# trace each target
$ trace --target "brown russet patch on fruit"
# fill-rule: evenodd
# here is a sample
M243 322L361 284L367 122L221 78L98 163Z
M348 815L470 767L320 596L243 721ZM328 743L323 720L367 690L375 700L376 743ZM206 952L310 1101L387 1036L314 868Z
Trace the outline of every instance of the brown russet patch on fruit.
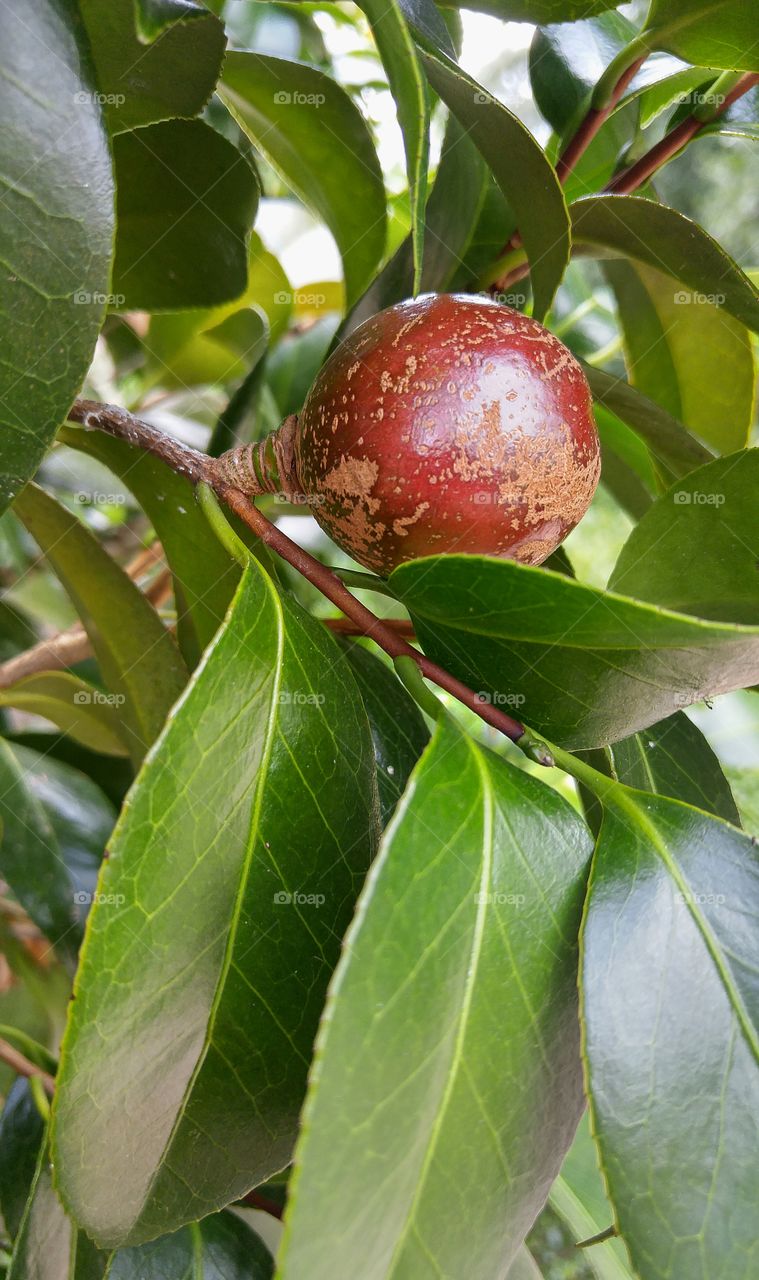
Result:
M555 548L555 540L536 539L513 548L511 554L513 559L520 563L532 566L540 565L552 552Z
M421 502L417 506L412 516L396 518L393 522L393 531L399 536L404 537L408 535L408 526L415 524L429 508L430 504L427 502Z
M340 461L324 476L323 487L339 499L346 499L358 503L364 503L371 512L377 511L379 500L370 496L379 474L379 467L377 462L367 458L360 459L342 456Z
M564 527L570 527L581 519L588 507L600 475L600 457L595 453L585 460L577 452L569 429L565 424L560 435L552 434L548 439L538 436L522 436L515 440L510 465L511 476L498 489L504 500L513 499L515 491L528 508L523 522L526 526L541 525L549 521L560 521Z

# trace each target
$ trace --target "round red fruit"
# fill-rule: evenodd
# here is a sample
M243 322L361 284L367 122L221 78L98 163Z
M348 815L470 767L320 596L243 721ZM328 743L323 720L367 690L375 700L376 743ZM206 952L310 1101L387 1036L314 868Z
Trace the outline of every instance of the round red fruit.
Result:
M599 478L600 456L589 388L580 366L566 347L537 321L479 295L426 295L388 308L361 324L328 359L310 390L295 432L295 471L320 526L357 561L384 576L403 561L431 554L461 552L511 558L528 565L540 565L586 513Z

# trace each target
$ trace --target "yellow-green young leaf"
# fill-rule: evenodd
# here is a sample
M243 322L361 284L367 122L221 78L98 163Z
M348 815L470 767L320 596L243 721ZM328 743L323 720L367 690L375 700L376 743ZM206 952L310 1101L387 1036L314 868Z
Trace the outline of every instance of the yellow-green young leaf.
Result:
M261 566L250 562L228 616L135 784L111 844L90 921L64 1043L54 1113L54 1149L59 1188L74 1218L101 1243L113 1246L146 1241L227 1204L289 1163L315 1032L331 970L376 842L377 803L370 729L355 683L333 637L295 603L279 596Z
M535 317L541 320L550 306L567 265L570 249L570 221L561 187L555 172L542 149L520 120L440 51L422 50L422 61L432 86L464 127L488 164L519 224L531 271Z
M151 604L79 519L38 486L29 484L16 501L14 509L40 547L71 598L90 637L106 683L119 712L133 760L140 761L162 727L169 710L184 687L187 674L175 644Z
M703 293L683 289L679 282L652 267L620 261L609 261L605 269L617 299L630 381L706 442L724 454L746 446L754 411L755 372L751 340L748 330Z
M0 706L11 707L49 720L74 740L95 751L112 756L129 755L128 743L119 717L109 695L71 673L63 671L44 671L27 676L0 690Z
M600 195L578 200L570 207L574 244L589 244L600 257L622 255L668 273L690 289L714 299L716 304L749 328L759 331L759 292L746 275L713 238L696 223L673 209L641 197L625 195Z
M0 180L4 192L0 208L0 301L2 361L0 365L0 511L4 509L34 472L68 410L87 372L105 309L113 231L113 186L108 144L75 5L54 0L35 0L34 4L0 6Z
M552 571L484 557L456 555L429 558L400 566L391 576L390 585L412 613L424 651L478 691L524 698L519 717L562 745L584 748L613 743L706 696L759 683L759 524L756 519L756 493L759 482L759 450L748 450L714 461L690 473L650 507L633 530L611 575L609 591L592 588Z
M258 180L248 160L231 142L201 120L171 120L120 134L113 143L117 191L117 229L113 277L113 297L118 308L165 311L216 306L242 296L247 282L248 237L258 203Z
M243 130L266 155L288 185L332 231L343 259L347 306L351 306L368 283L385 249L386 201L381 171L371 135L355 104L335 81L314 67L257 53L231 52L226 60L218 93Z
M543 1203L576 1128L582 1106L576 996L576 942L591 846L590 834L576 813L556 792L477 745L446 717L415 770L368 879L336 973L320 1033L279 1264L281 1280L369 1280L504 1275Z
M411 219L414 268L412 293L420 292L423 262L430 114L429 94L426 78L405 17L401 0L360 0L360 5L368 18L395 102L398 119L404 139Z
M758 964L759 870L755 845L743 832L686 804L614 785L600 792L605 812L595 855L584 927L581 978L585 1049L593 1128L600 1150L606 1184L637 1277L649 1280L755 1280L757 1258L756 1213L759 1185L754 1125L759 1104L759 1004L756 977Z
M759 45L756 8L745 0L652 0L641 39L651 48L668 50L688 61L705 66L759 72Z
M203 9L201 17L186 15L189 20L172 22L151 44L143 43L138 36L134 0L79 0L79 6L89 39L108 124L114 133L174 117L191 117L197 115L210 97L219 73L225 47L224 27L217 17Z

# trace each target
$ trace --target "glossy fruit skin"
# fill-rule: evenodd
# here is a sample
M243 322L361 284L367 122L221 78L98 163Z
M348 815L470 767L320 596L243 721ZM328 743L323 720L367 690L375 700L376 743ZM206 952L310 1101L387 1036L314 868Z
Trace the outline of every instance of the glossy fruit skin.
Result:
M565 346L538 322L483 296L441 294L423 296L388 308L361 324L331 356L316 378L299 418L294 443L297 478L320 526L357 561L384 576L403 561L437 553L465 552L512 558L530 566L542 563L586 513L600 475L600 453L589 388L579 365Z

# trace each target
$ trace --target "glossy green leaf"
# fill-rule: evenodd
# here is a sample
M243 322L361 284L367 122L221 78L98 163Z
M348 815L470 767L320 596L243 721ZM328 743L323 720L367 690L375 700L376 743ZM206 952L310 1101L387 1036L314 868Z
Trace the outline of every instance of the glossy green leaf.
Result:
M530 78L534 99L543 116L557 133L563 133L569 124L587 104L589 94L609 64L637 32L633 24L617 12L608 12L576 22L537 27L530 46Z
M595 401L610 411L644 440L653 455L676 474L684 474L711 460L711 453L689 434L682 424L665 409L620 378L586 364L583 367Z
M545 24L577 21L616 7L618 0L473 0L464 5L462 0L455 0L459 7L473 8L477 11L489 13L504 20Z
M619 740L710 694L749 686L759 681L759 628L696 618L614 593L601 591L543 568L529 568L510 561L450 554L404 564L391 574L390 585L411 611L424 651L476 690L524 697L520 718L558 743L585 748ZM733 588L730 579L725 581L725 612Z
M15 503L15 510L47 558L71 598L90 637L106 683L127 731L130 755L139 762L162 727L169 710L183 689L187 674L173 640L148 600L81 522L42 489L29 484Z
M391 668L359 644L349 644L345 650L363 700L370 724L377 772L381 822L383 828L387 825L404 791L411 773L430 737L423 716Z
M422 58L430 83L469 134L493 173L516 218L530 264L535 317L542 320L550 305L568 263L570 244L570 227L568 213L559 181L543 150L519 119L442 53L423 51Z
M107 120L112 131L126 130L174 117L191 117L199 113L210 97L219 74L225 47L224 26L208 11L189 20L173 22L153 43L145 44L138 36L134 0L79 0L79 6L88 34Z
M144 43L150 43L167 28L177 22L202 17L208 11L191 0L135 0L136 18L138 35Z
M369 21L396 106L397 116L404 140L412 232L414 268L412 293L416 295L421 289L424 248L425 211L429 149L430 103L426 78L400 0L360 0L360 5Z
M744 95L739 98L715 120L709 123L697 136L702 137L717 134L745 138L755 141L759 140L759 86L755 86Z
M223 621L240 576L240 567L215 536L196 500L193 486L187 479L153 456L103 432L68 426L60 435L65 442L95 458L123 479L148 516L160 540L172 573L177 609L177 636L183 657L189 668L193 669Z
M487 166L464 128L452 114L448 119L440 161L425 211L424 260L421 285L422 292L444 291L450 284L471 242L491 178ZM410 296L413 288L413 245L410 235L402 243L347 317L343 331L344 335L378 311Z
M116 809L95 783L81 771L64 762L14 742L10 747L22 770L27 790L41 806L54 833L57 848L69 874L77 916L83 920L95 893L98 871L116 819Z
M0 1208L4 1225L12 1240L17 1234L34 1177L45 1128L44 1122L31 1092L28 1080L19 1077L8 1092L0 1119Z
M423 39L442 49L448 56L455 57L456 53L451 34L434 0L400 0L400 5L407 22L416 33Z
M337 316L327 316L301 331L288 334L277 346L266 366L266 376L267 384L273 395L281 417L300 411L316 375L325 359L337 327Z
M206 1218L150 1243L117 1251L111 1260L107 1273L107 1280L271 1280L274 1270L274 1262L267 1248L246 1223L232 1213L220 1213Z
M281 1280L387 1280L391 1277L498 1276L507 1269L544 1200L574 1131L581 1107L575 991L575 943L591 841L582 821L557 793L477 745L446 718L417 767L382 844L348 935L321 1030L279 1260Z
M608 748L615 778L630 787L663 795L694 806L740 827L740 819L729 783L723 772L719 761L703 734L683 712L678 712L643 731Z
M629 536L609 580L610 589L683 613L759 626L759 522L756 517L756 497L759 486L759 449L749 449L715 460L682 478L649 510Z
M37 0L36 4L0 8L0 111L4 124L0 141L0 175L4 192L0 214L0 306L3 356L0 374L0 510L4 509L35 471L84 380L103 317L108 289L113 221L113 185L107 139L74 6L56 0Z
M172 120L120 134L114 140L114 162L117 181L117 226L113 283L116 305L126 309L163 310L210 307L243 295L247 279L247 237L255 216L258 199L258 182L247 158L213 128L199 120Z
M663 407L708 444L725 453L745 447L753 419L756 375L749 331L704 295L683 289L675 279L653 268L616 261L606 263L606 272L616 296L625 343L626 360L630 382Z
M690 66L668 54L661 52L654 52L646 59L620 103L621 108L632 99L637 99L639 107L641 128L645 128L665 110L673 104L687 99L694 90L714 79L716 73L704 67Z
M108 696L98 689L70 673L62 671L44 671L23 678L0 690L0 707L11 707L49 720L75 740L92 749L109 755L122 756L128 754L128 746L120 720Z
M238 123L271 162L287 184L332 231L343 259L347 305L351 305L365 288L385 249L386 203L381 171L370 133L357 107L337 83L316 68L257 53L232 52L228 55L218 92Z
M90 920L62 1055L54 1115L54 1144L62 1194L73 1215L98 1241L111 1245L139 1243L226 1204L285 1165L290 1158L313 1040L329 976L359 887L374 850L378 806L369 725L349 669L326 629L277 592L261 568L251 561L222 629L139 777L113 839Z
M613 1211L606 1196L598 1165L598 1158L586 1115L581 1121L569 1152L551 1189L549 1200L553 1209L563 1220L578 1242L590 1239L606 1230L613 1221ZM586 1248L583 1259L595 1280L634 1280L624 1247L619 1241L611 1240Z
M759 899L756 851L749 836L689 805L616 786L605 798L605 815L596 850L583 932L582 991L585 1048L594 1129L617 1222L640 1280L752 1280L756 1258L756 1204L759 1186L753 1128L759 1094L756 921Z
M25 778L23 770L14 752L7 742L0 740L0 818L2 822L2 839L0 843L0 873L25 911L54 946L62 959L74 967L81 937L72 883L49 815Z
M77 1230L66 1215L53 1186L52 1170L46 1142L40 1148L32 1183L15 1244L7 1280L104 1280L107 1259L82 1232Z
M698 225L673 209L642 197L622 195L603 195L581 199L570 207L574 242L588 244L601 256L621 256L633 259L671 275L697 293L713 299L740 322L755 330L759 328L759 292L743 272L712 237Z
M720 68L759 72L759 44L755 9L743 0L651 0L642 38L649 47L668 50L693 63Z

